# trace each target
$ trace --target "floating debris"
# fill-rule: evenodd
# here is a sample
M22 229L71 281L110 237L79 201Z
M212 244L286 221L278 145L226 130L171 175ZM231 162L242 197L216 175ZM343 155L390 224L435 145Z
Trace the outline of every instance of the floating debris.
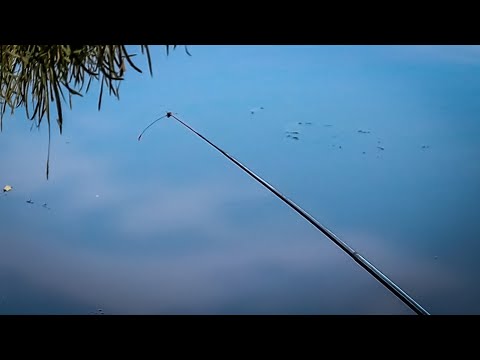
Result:
M28 201L25 202L29 204L34 204L34 203L30 198Z
M8 192L12 190L13 189L12 186L8 185L6 185L5 187L4 185L3 192Z
M298 122L299 125L302 125L302 122Z
M312 125L312 122L305 122L306 125Z
M358 130L358 133L367 134L371 133L369 132L371 131Z
M377 148L383 151L384 150L385 150L383 147L379 146L377 146Z
M427 149L431 147L428 145L424 145L420 148L425 149Z
M299 132L297 131L286 131L287 134L299 134Z
M250 110L250 112L252 115L256 113L254 112L260 111L258 110L262 110L265 108L263 107L256 107L258 108L254 108Z
M48 210L50 210L50 209L47 205L47 203L45 203L41 206L44 208Z
M362 154L366 154L365 150L364 152L363 150Z
M331 127L334 125L328 124L324 124L324 127Z
M339 149L342 149L342 146L339 146Z
M100 308L96 310L97 311L89 312L90 315L105 315L104 311L102 311L104 310Z
M295 140L299 140L299 137L297 136L290 136L291 139Z

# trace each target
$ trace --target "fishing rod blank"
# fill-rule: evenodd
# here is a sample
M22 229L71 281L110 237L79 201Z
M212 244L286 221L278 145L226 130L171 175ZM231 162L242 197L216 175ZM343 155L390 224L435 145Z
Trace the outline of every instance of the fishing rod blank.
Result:
M340 239L332 232L320 223L297 204L282 194L270 184L223 150L187 124L169 112L164 116L168 118L172 117L184 126L217 150L279 198L283 201L321 232L345 252L357 263L388 289L406 305L418 315L431 315L410 296L364 257ZM162 118L158 118L155 122ZM152 123L147 128L154 124ZM146 128L142 133L145 132ZM140 134L139 141L141 136Z

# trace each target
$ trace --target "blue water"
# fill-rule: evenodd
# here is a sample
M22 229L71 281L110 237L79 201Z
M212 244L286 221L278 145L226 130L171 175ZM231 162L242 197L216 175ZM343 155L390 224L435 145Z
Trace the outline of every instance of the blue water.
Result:
M408 308L312 226L212 148L170 118L158 122L137 142L141 129L169 109L279 189L372 262L432 314L480 314L479 264L476 258L480 245L479 217L480 149L480 52L477 46L190 46L191 58L178 48L167 58L162 47L153 48L154 76L129 72L121 89L121 101L104 97L102 112L97 112L97 88L83 98L74 100L73 111L66 110L63 136L53 131L49 181L45 179L47 126L32 131L22 112L6 117L0 139L0 186L11 185L13 190L0 196L0 314L413 314Z

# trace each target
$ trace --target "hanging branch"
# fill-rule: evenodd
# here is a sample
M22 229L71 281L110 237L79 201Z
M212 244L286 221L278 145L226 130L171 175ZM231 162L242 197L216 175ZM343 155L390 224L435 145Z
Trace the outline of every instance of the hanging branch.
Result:
M3 118L8 108L13 115L17 108L23 107L29 120L39 128L45 115L50 133L50 103L54 103L56 110L56 119L60 134L62 134L64 117L61 102L66 101L64 92L68 93L70 109L72 107L72 96L81 96L89 91L92 80L101 82L98 103L98 109L100 110L105 86L110 94L119 99L119 87L128 66L141 73L143 71L131 60L136 54L130 53L125 45L0 45L0 131L3 131ZM140 45L141 53L146 56L150 75L153 75L151 57L148 45ZM167 56L173 46L165 44ZM48 178L49 152L47 158L47 180ZM87 88L82 93L85 83ZM185 52L190 55L186 46ZM49 135L49 149L50 147L50 134Z

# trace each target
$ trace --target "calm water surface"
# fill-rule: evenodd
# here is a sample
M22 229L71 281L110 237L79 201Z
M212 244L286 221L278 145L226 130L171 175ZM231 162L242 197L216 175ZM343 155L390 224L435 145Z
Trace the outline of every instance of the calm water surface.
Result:
M0 196L0 314L413 314L408 308L312 226L212 148L170 118L158 122L137 142L139 131L168 109L175 113L295 201L372 262L433 314L480 314L479 254L480 176L480 48L472 46L190 46L191 58L179 48L167 58L162 47L152 51L156 67L153 78L130 72L121 89L121 101L104 98L102 112L96 111L96 88L66 113L63 136L53 131L50 180L45 179L47 127L32 131L21 112L5 119L0 139L0 186L11 185L13 190Z

